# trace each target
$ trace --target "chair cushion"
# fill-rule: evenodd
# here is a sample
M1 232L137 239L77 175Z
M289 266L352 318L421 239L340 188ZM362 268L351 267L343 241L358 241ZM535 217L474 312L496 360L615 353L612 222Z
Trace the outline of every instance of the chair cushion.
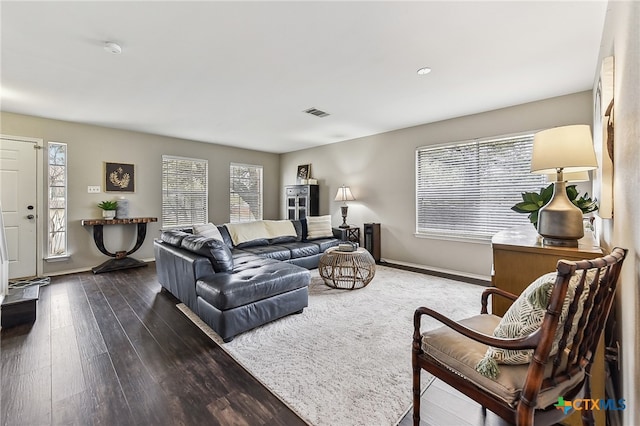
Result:
M206 223L208 224L193 225L193 231L194 235L197 235L209 238L213 238L223 242L223 238L221 234L216 225L212 223Z
M234 266L234 262L232 254L228 246L224 242L214 238L210 238L194 235L183 237L181 244L182 248L186 249L200 255L208 258L212 265L215 272L223 272L233 270Z
M492 334L496 337L505 338L515 338L527 336L540 328L545 316L548 303L556 281L557 273L553 272L541 276L531 283L514 302L504 315ZM497 364L528 364L533 356L533 349L523 350L508 350L500 348L489 347L485 355L476 367L477 371L488 377L494 378L500 373ZM570 280L567 292L563 304L558 326L550 354L553 355L557 352L558 344L562 334L562 326L565 322L570 304L575 295L576 288L580 280L580 275L574 275ZM578 311L574 317L574 323L568 341L571 341L576 329L579 318L582 312L583 303L579 303ZM581 294L581 302L588 294L588 290Z
M501 368L501 374L495 379L488 378L477 372L475 367L487 352L488 346L466 337L447 327L443 326L439 328L423 333L422 348L425 353L447 369L458 373L484 390L513 407L516 405L524 384L528 369L528 364L514 365L506 365ZM571 379L556 387L540 392L537 403L537 408L545 408L558 402L558 396L563 396L566 391L572 388L584 378L584 373L580 373ZM491 334L500 321L500 317L492 315L480 315L459 321L461 324L485 334ZM549 376L553 367L552 363L548 363L545 369L545 377Z
M333 233L331 223L331 215L326 215L322 216L306 216L307 228L307 240L319 239L322 238L333 237Z

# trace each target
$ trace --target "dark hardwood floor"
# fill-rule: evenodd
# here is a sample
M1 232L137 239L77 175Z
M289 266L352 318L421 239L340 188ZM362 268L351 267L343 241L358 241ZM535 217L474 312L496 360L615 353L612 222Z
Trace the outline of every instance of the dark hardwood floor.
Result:
M0 407L2 425L298 425L306 424L204 334L174 306L179 302L157 284L154 263L148 267L97 275L82 273L52 278L50 285L41 288L36 323L2 330L0 345L1 374ZM484 419L480 407L440 382L434 382L423 398L423 425L501 425L491 413ZM411 424L411 412L399 423L404 426Z

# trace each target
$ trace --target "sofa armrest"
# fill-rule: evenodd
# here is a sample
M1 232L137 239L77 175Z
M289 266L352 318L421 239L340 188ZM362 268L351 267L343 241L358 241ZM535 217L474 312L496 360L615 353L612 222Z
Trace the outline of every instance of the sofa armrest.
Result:
M158 280L161 285L182 302L186 304L190 309L197 313L197 300L195 288L196 283L200 278L214 274L215 272L209 259L203 256L200 256L187 250L171 246L155 239L154 244L154 251Z

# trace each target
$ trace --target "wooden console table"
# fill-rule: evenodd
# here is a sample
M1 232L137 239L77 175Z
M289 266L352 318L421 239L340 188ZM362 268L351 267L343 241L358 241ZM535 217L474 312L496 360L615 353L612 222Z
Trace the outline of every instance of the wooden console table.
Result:
M93 226L93 235L94 241L98 249L104 254L113 258L108 260L100 265L92 268L94 274L132 268L148 266L146 263L127 256L135 252L140 248L144 241L146 236L147 223L153 222L157 222L157 218L153 217L141 217L137 218L109 219L86 219L82 220L82 226ZM103 225L127 225L130 224L137 224L137 238L134 247L128 251L118 251L114 253L109 252L104 246L103 229Z

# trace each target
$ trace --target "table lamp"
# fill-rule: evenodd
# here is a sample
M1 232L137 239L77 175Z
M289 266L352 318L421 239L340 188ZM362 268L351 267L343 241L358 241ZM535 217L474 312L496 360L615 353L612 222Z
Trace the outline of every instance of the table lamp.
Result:
M348 207L345 201L354 201L355 199L349 187L342 185L338 190L337 194L334 201L343 201L345 205L341 206L341 211L343 222L338 228L349 228L349 226L346 222Z
M572 125L549 129L536 133L534 137L531 165L531 173L546 174L555 172L556 176L551 200L540 209L538 219L538 232L544 239L544 244L555 246L578 246L577 240L584 236L582 217L582 211L569 200L566 193L566 184L565 173L582 172L598 168L589 125Z

